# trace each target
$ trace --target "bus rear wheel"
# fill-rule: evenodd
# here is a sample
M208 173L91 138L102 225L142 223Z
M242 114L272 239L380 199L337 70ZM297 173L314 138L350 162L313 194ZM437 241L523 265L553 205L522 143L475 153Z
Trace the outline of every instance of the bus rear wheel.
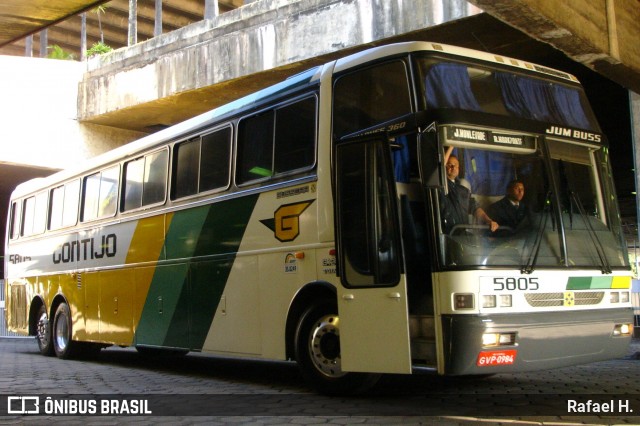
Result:
M299 319L295 340L296 360L303 376L319 392L330 395L351 395L365 392L375 385L379 378L380 374L358 373L346 372L342 370L340 346L340 319L337 313L337 305L331 301L326 301L311 306Z
M51 335L51 327L46 308L44 305L41 305L38 311L37 317L36 330L36 339L40 353L46 356L52 356L54 352Z
M73 357L75 354L77 343L72 340L72 327L71 316L69 306L65 303L61 303L58 307L55 314L53 323L52 332L53 348L57 357L63 359L67 359Z

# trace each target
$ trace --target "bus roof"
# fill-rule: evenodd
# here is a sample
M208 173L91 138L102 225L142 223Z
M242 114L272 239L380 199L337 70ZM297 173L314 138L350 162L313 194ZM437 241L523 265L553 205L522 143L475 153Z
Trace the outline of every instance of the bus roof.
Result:
M545 74L557 78L569 81L573 83L579 83L578 79L574 76L566 72L543 66L522 60L495 54L446 44L430 42L417 42L406 42L386 45L365 50L337 60L334 71L339 72L376 59L381 57L397 55L404 53L420 51L428 51L467 58L477 59L481 61L504 65L525 70L531 72Z
M33 179L18 185L12 194L12 198L19 198L49 186L64 182L74 177L124 159L133 157L170 141L187 137L197 131L216 124L241 112L284 93L305 87L319 82L322 66L316 66L283 81L170 127L104 153L86 161L78 167L63 170L45 178ZM335 60L334 72L344 71L364 63L384 57L404 54L419 51L429 51L500 64L529 71L548 75L575 83L579 83L576 77L568 73L528 62L500 55L440 43L426 42L405 42L375 47Z

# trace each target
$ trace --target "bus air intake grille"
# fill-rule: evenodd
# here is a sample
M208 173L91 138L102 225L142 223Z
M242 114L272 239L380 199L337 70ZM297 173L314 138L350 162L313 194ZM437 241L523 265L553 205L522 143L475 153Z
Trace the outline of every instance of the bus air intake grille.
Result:
M599 291L601 292L579 292L575 293L575 305L594 305L598 304L603 300L605 292Z
M544 307L565 306L565 293L561 292L554 292L552 293L529 293L525 294L525 297L530 306L535 307ZM575 292L573 305L577 306L582 305L595 305L600 303L604 296L604 292Z

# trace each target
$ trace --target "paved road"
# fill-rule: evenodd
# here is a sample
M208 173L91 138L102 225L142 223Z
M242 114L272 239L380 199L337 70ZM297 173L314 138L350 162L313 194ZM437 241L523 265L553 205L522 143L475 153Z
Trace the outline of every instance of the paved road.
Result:
M110 348L102 351L98 357L81 360L61 360L39 355L33 339L0 339L0 424L227 424L421 424L466 425L481 422L485 424L640 424L640 340L633 340L626 358L564 369L515 375L501 374L481 380L450 380L428 375L384 377L370 396L357 398L330 398L316 395L307 388L293 363L213 358L196 354L170 358L145 358L132 349ZM21 416L13 413L23 401L14 399L9 402L9 396L38 396L40 415ZM114 413L135 414L147 411L153 414L130 416L65 416L56 413ZM567 404L573 404L577 414L568 413ZM613 413L594 412L608 410L612 400ZM28 409L34 400L23 400Z

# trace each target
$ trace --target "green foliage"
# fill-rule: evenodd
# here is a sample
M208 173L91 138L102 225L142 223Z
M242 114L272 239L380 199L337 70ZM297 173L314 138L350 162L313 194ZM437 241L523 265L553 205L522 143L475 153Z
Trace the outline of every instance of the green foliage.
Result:
M68 60L75 60L74 55L68 52L63 49L58 45L54 45L52 46L48 46L47 49L51 51L48 53L47 58L53 59Z
M88 57L92 57L97 55L101 55L112 51L113 49L109 46L102 42L98 42L93 44L91 48L87 50L86 55Z

